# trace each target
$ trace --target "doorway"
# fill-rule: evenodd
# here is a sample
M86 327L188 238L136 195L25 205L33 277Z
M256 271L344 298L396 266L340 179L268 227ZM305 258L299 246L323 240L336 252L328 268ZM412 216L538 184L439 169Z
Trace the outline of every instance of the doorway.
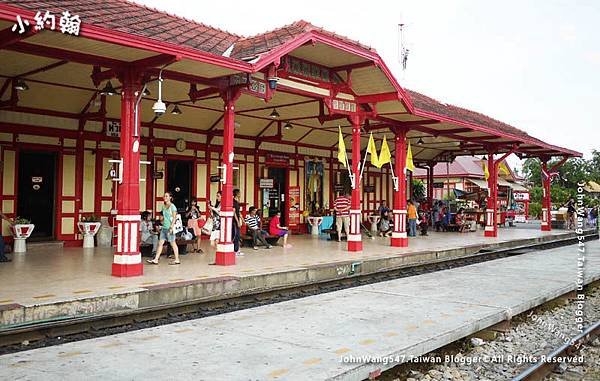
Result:
M185 160L167 160L167 177L166 190L172 193L174 205L177 207L179 212L184 212L190 204L192 179L192 169L193 161Z
M281 211L281 223L283 227L287 224L289 209L286 208L287 202L288 187L287 186L287 168L268 168L268 178L273 179L273 188L269 190L269 217L272 217L277 211Z
M18 187L17 206L17 216L28 218L35 227L29 240L49 240L54 239L55 218L56 176L56 153L46 152L19 152L19 159Z

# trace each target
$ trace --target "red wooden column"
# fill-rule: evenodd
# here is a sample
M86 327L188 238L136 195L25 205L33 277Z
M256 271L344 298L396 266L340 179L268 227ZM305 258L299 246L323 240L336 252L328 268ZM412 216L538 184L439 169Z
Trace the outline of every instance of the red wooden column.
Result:
M433 206L433 198L434 200L433 194L434 190L433 186L434 178L434 172L435 162L429 162L428 165L428 171L427 176L428 174L427 187L427 192L428 202L431 209Z
M116 218L117 228L117 246L114 256L112 268L112 275L122 277L143 275L143 268L139 246L138 235L140 224L140 191L139 187L140 171L140 121L136 127L135 124L136 91L141 91L141 76L129 68L121 74L120 80L122 84L121 97L121 126L120 149L122 176L121 181L118 185L117 196L117 207L118 213Z
M239 90L227 89L221 95L224 101L224 116L223 121L224 125L223 136L222 168L221 169L222 177L225 180L222 187L221 210L220 214L221 218L221 226L219 242L217 246L215 261L215 265L235 265L235 259L234 246L232 241L233 219L233 173L234 151L234 132L235 102L240 96Z
M484 237L497 237L497 225L496 221L497 217L497 168L493 156L493 151L488 151L488 170L489 174L488 181L488 196L486 212L486 224L484 232Z
M358 115L351 115L349 118L352 124L352 172L354 176L354 188L352 191L350 217L350 231L348 235L348 251L354 252L358 251L362 251L362 239L360 227L361 221L361 183L360 174L361 152L360 154L361 123L363 119Z
M394 197L393 210L394 224L391 241L391 246L396 247L408 247L408 242L406 227L406 217L407 213L406 206L407 202L406 191L406 173L405 169L407 149L406 140L406 136L407 130L398 128L395 133L395 163L394 167L397 172L396 175L398 178L398 189L394 189Z
M551 177L548 171L547 161L543 161L542 166L542 188L543 192L542 197L542 212L541 231L551 231L551 218L550 214L551 210L551 193L550 189L551 181Z

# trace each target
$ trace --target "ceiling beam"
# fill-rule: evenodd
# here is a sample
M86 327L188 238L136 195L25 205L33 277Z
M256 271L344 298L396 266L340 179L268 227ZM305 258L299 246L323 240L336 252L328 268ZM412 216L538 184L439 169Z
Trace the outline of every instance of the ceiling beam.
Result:
M12 27L0 31L0 49L4 49L9 47L22 40L34 35L37 31L35 28L31 27L27 29L24 33L20 34L12 31Z

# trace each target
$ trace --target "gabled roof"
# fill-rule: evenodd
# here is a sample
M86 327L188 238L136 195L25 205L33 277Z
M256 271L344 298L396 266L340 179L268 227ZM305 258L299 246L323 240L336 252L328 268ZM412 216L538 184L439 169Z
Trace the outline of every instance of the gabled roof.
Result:
M465 156L458 156L448 167L449 171L447 171L446 163L437 163L434 167L434 177L444 177L450 175L451 177L484 178L482 159L477 157ZM415 168L414 177L419 178L425 178L427 174L427 170L420 168ZM505 162L511 173L510 177L514 177L512 168ZM501 176L505 178L509 176Z
M303 34L313 31L318 31L322 33L339 39L349 44L354 45L363 49L373 51L372 49L358 42L325 30L325 29L315 26L309 22L304 20L300 20L291 24L263 33L258 34L250 37L242 38L236 42L231 57L242 59L258 56L262 54L267 53L276 48L281 46Z

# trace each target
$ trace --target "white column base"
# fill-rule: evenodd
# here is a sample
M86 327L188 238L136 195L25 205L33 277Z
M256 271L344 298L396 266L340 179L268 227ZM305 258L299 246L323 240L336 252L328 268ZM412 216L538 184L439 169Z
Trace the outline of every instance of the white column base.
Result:
M95 247L94 236L93 234L84 234L83 241L83 248L93 248Z
M26 239L24 238L14 238L14 245L13 252L17 253L21 253L26 252Z

